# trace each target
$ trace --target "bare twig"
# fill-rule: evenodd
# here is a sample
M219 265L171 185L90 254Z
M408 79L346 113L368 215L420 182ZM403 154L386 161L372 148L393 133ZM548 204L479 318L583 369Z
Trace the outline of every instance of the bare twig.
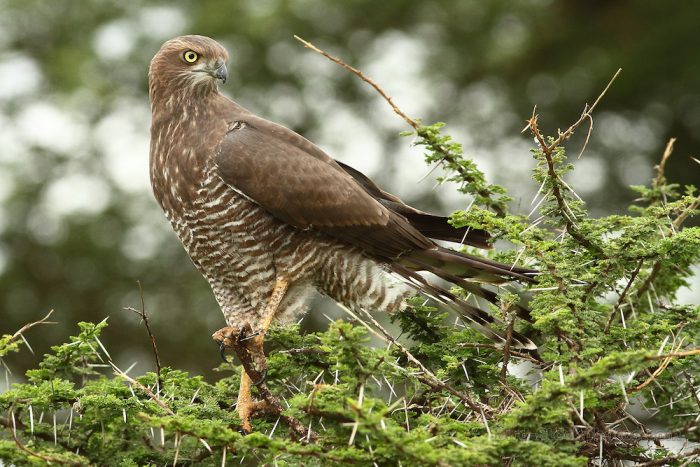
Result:
M691 356L695 356L700 355L700 348L695 348L688 350L679 352L675 351L667 354L657 355L648 357L649 360L662 360L668 358L681 358Z
M580 159L584 152L587 146L591 136L593 128L593 119L589 112L586 116L588 119L590 123L587 134L581 149L576 159Z
M550 151L559 146L564 140L568 139L581 124L587 119L592 119L592 113L623 69L619 68L610 80L604 89L599 95L591 106L586 106L579 119L566 130L562 133L560 133L558 137L549 147Z
M659 163L656 167L657 175L652 184L655 188L660 186L664 183L664 178L665 166L667 161L670 157L673 151L674 144L676 140L675 138L671 138L668 142L666 146L663 154L661 159Z
M502 352L502 348L494 344L478 343L465 342L457 344L461 347L481 348L493 350L498 352ZM516 357L525 360L527 360L541 367L544 363L543 361L536 358L531 355L511 349L509 353L511 357Z
M56 322L48 321L48 318L53 314L54 310L52 308L47 314L44 318L34 322L26 324L23 326L13 334L8 343L12 343L18 339L23 338L23 334L30 329L37 325L44 324L56 324Z
M295 35L294 38L301 42L304 46L318 53L333 62L351 72L368 84L390 105L394 112L402 118L407 124L413 128L418 136L424 136L423 127L420 122L407 116L393 101L393 100L376 82L367 76L361 71L348 64L341 59L328 53L311 43ZM466 183L474 181L474 177L461 166L457 164L455 157L451 154L445 145L438 144L434 146L436 151L440 153L442 159L439 163L446 162L454 164L454 169ZM504 216L505 212L502 206L495 202L490 202L489 206L498 216ZM480 196L490 200L492 193L484 189L476 191Z
M655 355L647 357L647 360L662 360L661 364L658 366L648 379L631 390L631 392L636 392L641 390L656 380L659 375L664 372L673 359L700 355L700 348L696 348L685 351L677 351L682 345L682 339L679 344L674 346L676 350L667 354Z
M666 357L662 362L655 370L648 379L638 385L630 390L630 392L636 392L641 390L656 380L656 379L668 366L672 360L672 357Z
M361 71L351 66L338 57L333 56L307 41L294 34L294 38L301 42L306 47L320 54L335 63L353 73L368 84L373 87L392 108L394 112L398 115L409 125L416 130L420 127L419 123L409 117L394 103L392 99L377 83L367 76Z
M314 348L295 348L293 349L280 350L277 352L281 354L300 355L326 355L329 353L325 350Z
M155 360L157 377L158 384L158 388L162 388L161 365L156 343L156 339L151 329L145 307L144 294L143 288L141 282L137 281L139 289L141 306L141 310L137 310L132 307L126 307L125 309L133 312L140 316L145 326L150 340Z
M638 433L626 431L620 431L609 428L605 423L600 423L599 426L604 432L610 435L621 438L626 438L640 440L660 440L672 438L696 431L698 427L697 423L691 422L680 428L668 432L654 433Z

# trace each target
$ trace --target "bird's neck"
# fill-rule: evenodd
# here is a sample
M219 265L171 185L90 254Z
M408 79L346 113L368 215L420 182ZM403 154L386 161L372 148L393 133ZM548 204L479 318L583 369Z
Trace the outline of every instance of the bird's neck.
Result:
M199 93L177 92L162 94L157 92L151 94L152 120L151 127L150 170L151 182L157 197L165 209L175 196L181 203L193 199L202 179L210 158L228 129L228 122L224 115L222 108L226 99L217 92L205 94Z
M169 121L179 116L184 114L185 118L192 118L212 108L212 103L216 102L220 96L215 84L212 84L213 88L209 86L186 87L171 89L167 89L163 87L151 86L149 90L153 123L165 120Z

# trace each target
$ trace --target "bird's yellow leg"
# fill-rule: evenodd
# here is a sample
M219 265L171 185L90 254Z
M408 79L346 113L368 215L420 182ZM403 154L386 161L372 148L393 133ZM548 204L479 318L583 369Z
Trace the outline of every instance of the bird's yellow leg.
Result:
M241 428L247 433L252 432L252 427L250 423L250 416L252 413L254 405L251 392L252 381L250 377L243 368L241 371L241 379L237 402L237 411L241 420Z
M262 353L262 346L264 342L264 337L277 314L279 306L287 291L289 284L286 279L278 277L276 280L273 290L263 314L262 320L258 329L259 329L260 334L253 338L253 342L260 350Z
M259 369L264 375L266 362L263 347L265 335L277 314L279 306L285 295L288 289L289 283L283 278L277 277L274 288L265 308L258 330L259 334L251 339L252 349L258 362ZM237 405L237 410L241 420L242 428L248 432L252 432L252 427L250 423L250 417L255 407L255 403L252 397L251 390L253 383L247 372L243 368L242 372Z

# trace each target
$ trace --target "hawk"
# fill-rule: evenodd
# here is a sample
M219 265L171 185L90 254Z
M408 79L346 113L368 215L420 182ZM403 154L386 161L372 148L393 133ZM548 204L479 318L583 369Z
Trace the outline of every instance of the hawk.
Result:
M219 93L218 84L226 81L228 52L218 42L204 36L188 35L166 41L149 64L149 94L152 112L150 151L150 177L154 195L197 268L208 281L229 326L214 335L220 341L226 332L250 326L261 334L252 340L261 355L263 335L273 321L291 321L305 311L305 299L314 289L349 308L395 313L405 308L404 299L421 292L463 315L477 330L497 341L504 341L504 335L493 327L499 321L422 276L418 271L426 271L496 303L496 293L480 286L477 282L500 283L511 280L532 281L534 270L506 265L439 246L434 240L446 240L489 249L489 234L482 230L451 227L446 217L430 214L409 206L358 171L334 159L310 141L291 130L256 115ZM249 420L253 406L250 378L243 369L237 407L244 430L251 431ZM514 331L511 338L514 346L531 349L536 346L526 337Z

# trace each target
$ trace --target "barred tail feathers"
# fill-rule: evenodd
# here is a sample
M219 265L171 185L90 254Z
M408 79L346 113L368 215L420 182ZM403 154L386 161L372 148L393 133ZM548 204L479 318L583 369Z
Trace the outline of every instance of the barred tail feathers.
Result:
M466 319L472 327L486 337L500 344L505 344L506 338L504 333L492 327L495 325L504 325L503 322L493 317L484 311L470 305L450 292L439 286L432 283L413 270L395 263L390 269L418 291L444 305ZM536 350L537 346L527 337L513 330L511 336L511 345L515 348L527 350Z

